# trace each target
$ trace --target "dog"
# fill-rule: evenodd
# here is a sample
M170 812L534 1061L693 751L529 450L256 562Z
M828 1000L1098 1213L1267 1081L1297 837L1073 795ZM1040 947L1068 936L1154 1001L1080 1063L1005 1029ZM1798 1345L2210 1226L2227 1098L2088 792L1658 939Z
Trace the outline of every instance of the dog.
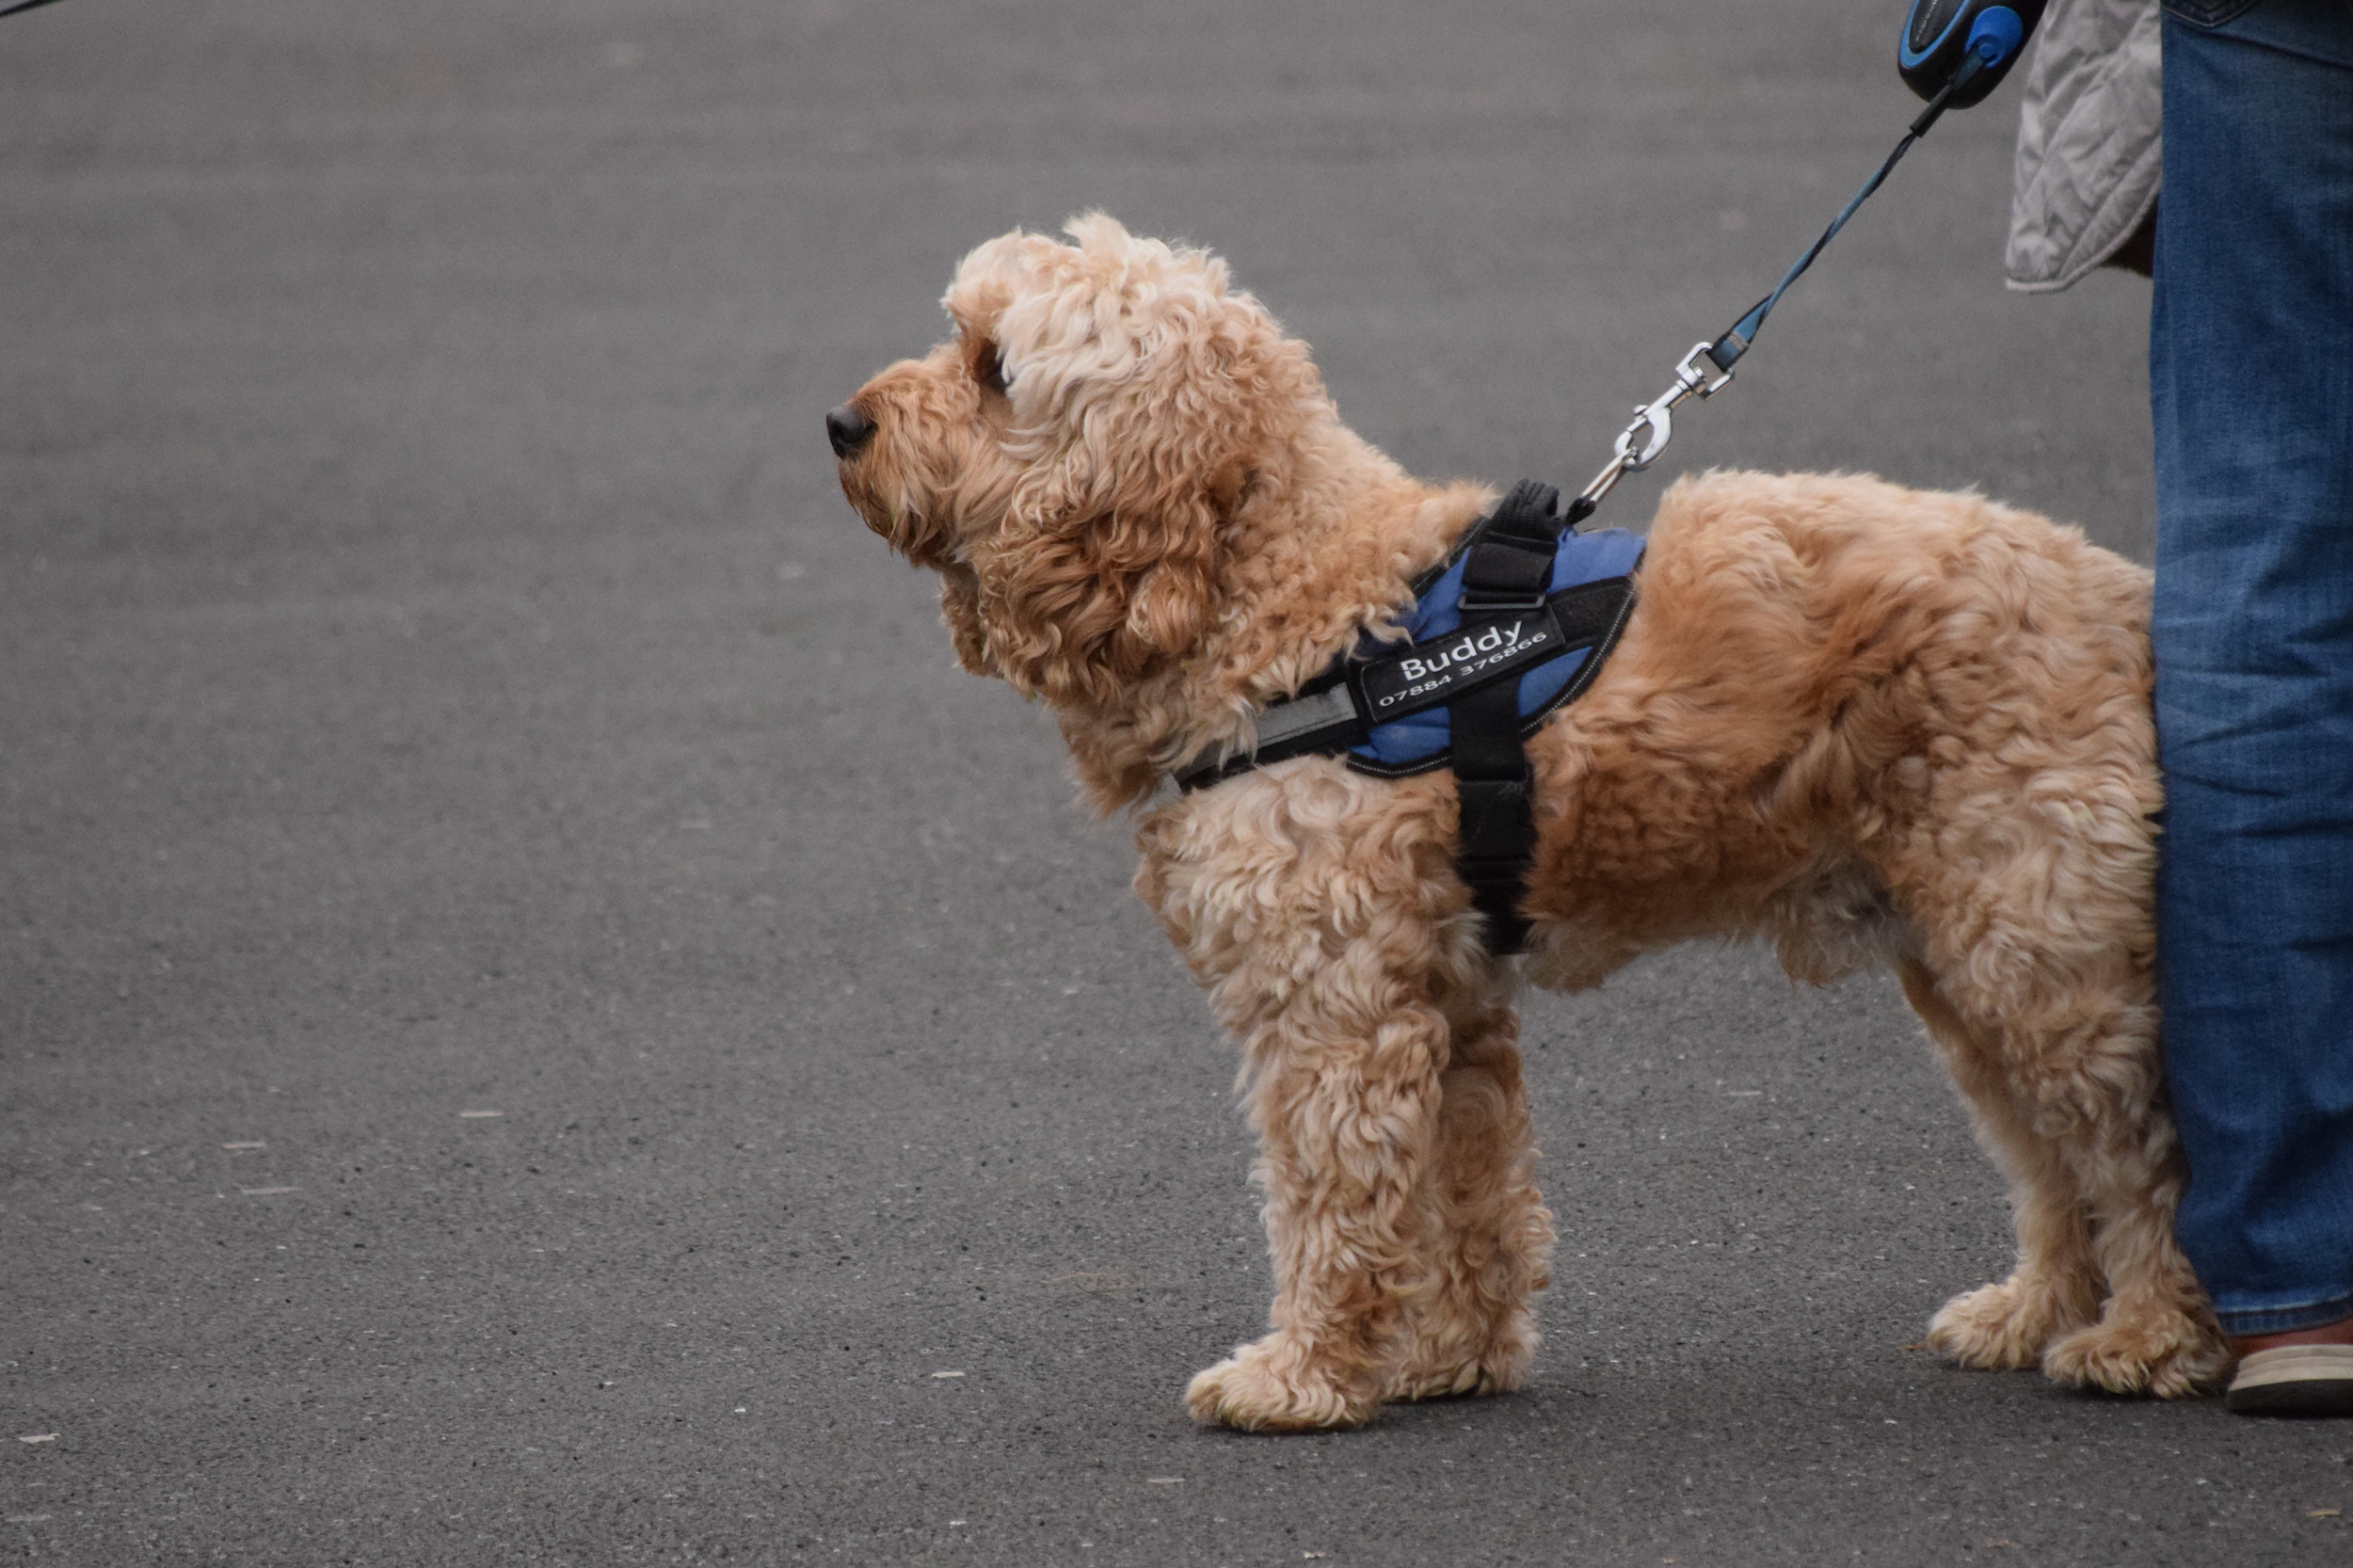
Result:
M1822 984L1872 963L1892 966L2012 1193L2019 1260L2006 1280L1957 1296L1932 1318L1928 1343L1964 1368L2040 1368L2061 1384L2174 1398L2211 1386L2231 1354L2171 1228L2185 1171L2164 1092L2153 979L2155 773L2145 571L2047 520L1969 494L1919 493L1866 477L1717 472L1675 483L1659 502L1623 637L1587 691L1529 739L1538 844L1521 911L1533 922L1524 959L1496 959L1454 860L1458 809L1450 774L1374 778L1327 756L1297 757L1183 794L1161 786L1204 750L1249 751L1257 716L1413 607L1413 586L1497 501L1482 486L1419 482L1341 423L1305 346L1205 251L1139 237L1097 213L1053 237L1015 231L965 258L944 299L953 337L877 375L826 420L844 493L862 520L910 563L936 570L957 660L1049 707L1092 806L1137 812L1136 886L1239 1043L1276 1288L1269 1334L1193 1378L1185 1400L1196 1420L1263 1432L1351 1427L1389 1400L1509 1391L1529 1373L1555 1231L1538 1191L1513 1010L1519 986L1590 988L1635 956L1695 937L1768 939L1792 977Z

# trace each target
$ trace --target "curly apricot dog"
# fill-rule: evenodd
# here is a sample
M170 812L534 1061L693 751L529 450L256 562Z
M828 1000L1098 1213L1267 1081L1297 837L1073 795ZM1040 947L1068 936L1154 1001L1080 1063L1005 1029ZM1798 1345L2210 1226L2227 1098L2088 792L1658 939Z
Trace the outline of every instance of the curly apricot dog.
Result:
M2179 1397L2226 1371L2229 1354L2170 1230L2183 1168L2163 1093L2152 971L2153 762L2145 572L2050 521L1971 496L1908 491L1865 477L1719 473L1676 484L1658 505L1631 623L1590 690L1531 738L1539 839L1526 960L1494 960L1452 860L1458 816L1450 774L1376 779L1328 757L1295 758L1185 795L1157 788L1205 746L1249 747L1255 716L1412 606L1410 584L1495 503L1485 488L1422 484L1341 424L1307 354L1208 253L1137 238L1096 215L1070 225L1071 244L1016 231L974 249L945 296L954 338L876 376L828 419L845 493L866 522L912 563L936 570L958 660L1050 706L1094 806L1140 809L1138 888L1241 1042L1276 1285L1270 1334L1193 1378L1186 1400L1196 1418L1260 1431L1351 1426L1385 1400L1512 1389L1528 1372L1554 1232L1538 1192L1516 1043L1516 985L1588 988L1636 955L1692 937L1766 936L1792 975L1819 984L1875 961L1892 965L2013 1191L2020 1260L2008 1280L1959 1296L1934 1317L1930 1343L1966 1367L2040 1367L2059 1383Z

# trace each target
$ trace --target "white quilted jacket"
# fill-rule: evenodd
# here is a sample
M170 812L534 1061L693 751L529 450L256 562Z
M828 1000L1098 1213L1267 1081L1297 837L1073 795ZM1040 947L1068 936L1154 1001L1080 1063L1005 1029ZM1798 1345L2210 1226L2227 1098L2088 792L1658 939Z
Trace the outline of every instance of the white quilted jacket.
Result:
M2005 262L2009 288L2022 292L2048 292L2067 288L2116 250L2153 209L2159 191L2161 115L2158 0L2053 0L2027 67L2014 166L2011 222Z

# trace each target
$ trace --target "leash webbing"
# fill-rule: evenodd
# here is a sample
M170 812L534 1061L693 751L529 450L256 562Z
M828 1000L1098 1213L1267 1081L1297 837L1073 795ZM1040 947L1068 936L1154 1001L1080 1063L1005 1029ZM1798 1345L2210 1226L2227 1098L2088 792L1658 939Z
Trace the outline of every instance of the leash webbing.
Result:
M1716 340L1694 344L1676 368L1674 383L1659 398L1636 409L1636 419L1617 437L1611 460L1566 508L1566 520L1573 524L1590 516L1623 475L1649 468L1673 438L1672 411L1689 398L1710 398L1733 379L1732 365L1745 354L1770 311L1884 180L1913 145L1931 128L1957 95L1984 68L1984 57L1973 52L1910 125L1906 135L1769 294Z
M1976 73L1982 61L1974 54L1928 104L1892 152L1813 244L1785 275L1776 287L1707 348L1707 357L1721 371L1729 372L1736 361L1747 351L1769 312L1797 279L1801 276L1865 200L1874 194L1910 148L1934 125L1959 89Z

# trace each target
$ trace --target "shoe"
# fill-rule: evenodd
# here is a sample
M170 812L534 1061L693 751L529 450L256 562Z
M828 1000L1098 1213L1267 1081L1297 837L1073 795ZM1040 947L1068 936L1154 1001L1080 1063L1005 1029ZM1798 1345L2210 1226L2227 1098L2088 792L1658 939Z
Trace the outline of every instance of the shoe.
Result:
M2353 1344L2297 1344L2255 1352L2242 1359L2225 1398L2229 1410L2238 1414L2328 1416L2353 1416Z

